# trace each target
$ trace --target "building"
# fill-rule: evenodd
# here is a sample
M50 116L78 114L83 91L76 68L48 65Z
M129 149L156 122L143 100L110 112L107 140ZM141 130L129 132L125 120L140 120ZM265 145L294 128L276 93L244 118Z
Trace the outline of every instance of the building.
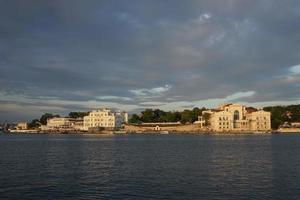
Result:
M27 130L28 129L28 125L27 122L18 122L16 126L16 129L19 130Z
M254 131L267 131L271 130L271 116L270 112L268 112L261 110L259 110L254 112L248 113L246 117L248 121L248 124L249 130Z
M84 130L88 130L91 128L95 128L99 127L104 128L119 128L121 127L123 123L128 123L128 113L124 112L112 112L110 109L106 108L102 108L104 109L95 110L91 111L88 116L85 116L84 118L83 127L84 125Z
M45 131L73 131L82 130L83 128L83 119L77 118L79 119L74 118L64 117L55 117L47 120L47 125L41 126L41 129Z
M280 128L276 131L283 133L299 133L300 131L300 122L286 122L282 125L278 127Z
M217 109L213 109L205 111L203 111L202 116L199 116L198 121L194 124L198 124L204 128L205 127L213 131L219 132L234 131L267 131L271 130L271 116L270 112L268 112L250 107L246 107L239 104L233 104L221 104ZM207 121L205 121L204 117L205 115L209 116Z

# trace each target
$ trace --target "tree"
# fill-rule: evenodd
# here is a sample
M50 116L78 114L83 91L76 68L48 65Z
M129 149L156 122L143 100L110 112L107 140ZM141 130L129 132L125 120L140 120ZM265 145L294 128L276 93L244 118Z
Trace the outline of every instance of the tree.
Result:
M300 105L291 105L287 106L274 106L264 107L263 109L266 111L271 112L271 126L273 129L277 129L280 125L284 124L284 122L292 122L299 121L300 119Z
M200 116L201 115L203 110L207 110L204 108L198 109L200 108L196 107L194 109L193 107L192 114L192 122L194 122L198 120L198 116Z
M89 115L89 112L70 112L68 116L71 118L83 118L85 116Z
M165 115L165 120L163 121L168 122L176 122L180 120L176 120L176 114L171 112L166 112Z
M144 122L154 122L154 113L152 109L146 109L146 110L142 112L142 115L141 120Z
M133 114L129 121L130 123L134 123L138 124L142 122L140 118L137 114Z
M177 112L172 113L174 114L175 121L174 119L175 122L181 121L181 117L182 117L181 113L177 111Z
M210 120L211 114L209 113L204 113L202 116L205 122L204 126L209 126L210 124Z
M180 121L182 124L189 123L193 122L193 115L192 111L188 110L184 110L181 114L181 119Z
M50 113L46 113L42 115L40 119L41 120L39 120L42 125L46 125L47 124L47 120L55 117L61 117L58 115L54 115Z
M33 129L38 128L41 124L39 120L37 119L32 120L29 124L28 122L28 127L29 129Z

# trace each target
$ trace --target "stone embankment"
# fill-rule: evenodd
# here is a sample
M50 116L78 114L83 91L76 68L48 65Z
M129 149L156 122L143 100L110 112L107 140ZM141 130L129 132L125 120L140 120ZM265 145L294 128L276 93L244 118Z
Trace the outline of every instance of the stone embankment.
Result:
M231 131L223 132L225 131L219 132L213 131L208 129L202 128L197 124L192 124L184 125L180 124L172 125L156 125L158 126L152 125L126 124L122 130L127 133L157 133L166 132L166 131L170 133L197 133L204 134L202 133L213 134L260 134L271 133L271 131L266 132L256 131L257 132L243 130L245 131Z
M178 132L179 133L192 133L205 132L204 128L203 130L199 125L189 124L191 125L182 125L164 126L156 126L138 125L132 125L128 124L124 126L124 131L126 131L128 133L144 133L166 131L174 133Z
M280 128L276 131L279 133L300 133L300 128Z

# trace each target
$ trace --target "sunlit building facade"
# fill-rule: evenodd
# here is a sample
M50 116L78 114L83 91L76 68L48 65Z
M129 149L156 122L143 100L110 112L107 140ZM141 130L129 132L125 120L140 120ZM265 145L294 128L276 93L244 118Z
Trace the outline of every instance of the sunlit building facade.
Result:
M85 116L84 119L84 130L89 130L89 128L101 127L104 128L119 128L121 127L123 123L128 123L128 114L125 112L113 112L109 109L105 108L97 110L95 110L91 111L88 116Z
M197 123L204 127L208 128L213 131L219 132L234 131L267 131L271 130L271 116L270 112L268 112L250 107L246 107L239 104L221 104L217 109L213 109L205 111L204 110L201 117L200 115ZM206 127L204 117L205 112L209 117L208 123Z
M27 122L18 122L16 126L16 129L19 130L24 130L28 129L28 127Z
M45 125L41 126L41 130L49 131L53 130L54 131L70 131L83 130L83 122L82 118L78 118L60 117L55 117L47 120L47 125Z

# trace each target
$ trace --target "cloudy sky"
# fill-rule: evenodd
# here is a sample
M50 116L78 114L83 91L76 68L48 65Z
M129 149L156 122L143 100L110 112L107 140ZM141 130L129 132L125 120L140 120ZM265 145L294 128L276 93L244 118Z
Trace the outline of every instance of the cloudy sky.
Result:
M239 102L257 106L300 103L300 0L171 0L34 0L0 0L0 121L11 120L29 120L39 116L45 112L57 113L63 115L71 111L84 111L105 106L135 112L145 108L159 108L167 110L180 110L197 106L212 107L222 102Z

